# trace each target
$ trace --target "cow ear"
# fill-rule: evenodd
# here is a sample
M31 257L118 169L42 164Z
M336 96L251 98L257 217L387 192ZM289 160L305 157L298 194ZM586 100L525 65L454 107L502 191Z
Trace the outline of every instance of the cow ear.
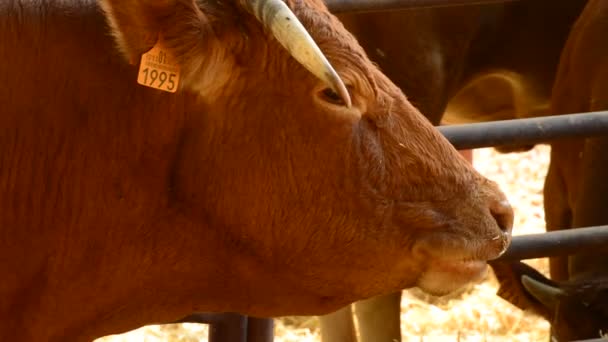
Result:
M225 55L228 49L221 49L222 44L218 44L218 40L214 33L213 23L223 22L221 16L231 9L226 7L220 10L210 7L215 6L206 1L201 4L194 0L100 0L101 7L109 23L111 30L119 49L127 60L134 65L140 61L142 54L147 52L162 41L162 48L171 54L181 69L183 83L192 88L198 88L202 87L200 78L194 82L196 74L204 73L210 67L215 67L219 64L223 65L225 69L230 69L229 63L232 59ZM219 86L221 80L216 78L213 82Z
M160 35L172 24L182 26L185 21L194 26L203 27L207 24L203 15L192 3L175 0L159 0L155 1L149 0L132 1L118 0L101 0L100 3L111 27L112 33L121 51L129 61L133 61L155 45ZM191 30L183 27L185 33Z
M236 69L235 55L245 44L241 44L242 35L236 33L244 27L243 9L254 16L260 25L270 32L276 39L298 62L330 87L342 100L347 107L351 106L350 96L344 83L297 17L283 0L200 1L196 0L100 0L101 6L107 17L114 35L121 51L132 64L137 63L138 59L161 40L163 47L180 65L182 77L189 87L200 93L208 93L210 89L219 89L229 80L238 78L234 73ZM206 75L197 80L196 75ZM221 37L215 36L220 31Z
M495 262L491 264L500 286L497 295L519 308L523 310L531 311L543 317L549 321L553 319L556 306L551 304L550 297L544 296L539 296L543 289L554 289L559 290L557 284L547 278L533 268L521 262ZM540 292L536 290L540 287ZM550 293L555 295L555 292Z

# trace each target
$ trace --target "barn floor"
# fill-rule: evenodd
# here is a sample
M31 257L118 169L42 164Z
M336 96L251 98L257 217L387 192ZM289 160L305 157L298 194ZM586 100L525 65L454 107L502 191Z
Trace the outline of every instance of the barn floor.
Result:
M402 320L403 341L445 342L504 341L549 341L548 324L543 320L522 312L496 296L497 284L492 274L487 280L452 298L430 298L419 291L409 291L403 295L401 316ZM525 153L502 155L491 149L479 149L474 152L474 164L482 174L498 183L511 201L515 211L514 235L537 233L544 232L544 221L542 189L549 160L549 146L543 145ZM96 342L197 342L207 341L207 327L203 325L191 324L182 325L150 326L121 335L112 336L96 340ZM317 318L313 317L287 317L276 322L276 342L315 342L320 341ZM548 262L540 259L528 262L547 275L548 269Z

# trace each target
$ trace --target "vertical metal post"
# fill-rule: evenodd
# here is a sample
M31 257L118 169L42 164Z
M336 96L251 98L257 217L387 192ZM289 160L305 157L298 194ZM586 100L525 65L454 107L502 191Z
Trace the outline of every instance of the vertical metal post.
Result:
M209 342L247 342L247 329L248 321L246 316L235 314L231 314L227 313L222 315L222 319L214 322L209 325Z
M274 338L274 320L272 319L248 317L247 336L247 342L273 342Z

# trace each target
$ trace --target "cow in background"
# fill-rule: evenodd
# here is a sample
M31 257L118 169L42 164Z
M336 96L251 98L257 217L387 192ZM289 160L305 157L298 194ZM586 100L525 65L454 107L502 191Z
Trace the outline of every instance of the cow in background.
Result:
M534 1L517 1L508 3L394 11L373 13L339 14L338 17L355 36L371 58L396 85L400 87L411 102L436 126L444 119L453 123L485 121L546 114L560 54L571 27L587 0L538 0Z
M400 87L411 102L435 125L443 119L455 123L475 122L547 115L553 86L561 52L574 22L586 4L587 0L535 0L498 4L337 15L354 35L370 56L396 85ZM401 341L401 335L399 322L401 293L394 293L358 302L354 306L362 342ZM324 342L356 341L350 306L321 318L321 329ZM531 146L500 147L503 152L528 150Z
M282 1L109 0L95 1L25 0L0 0L0 279L0 341L85 341L152 323L174 321L193 312L231 311L256 316L323 314L360 299L418 285L432 293L447 293L484 275L488 260L498 257L509 245L513 211L497 185L479 175L371 62L353 38L319 0ZM175 94L136 84L142 82Z
M551 323L551 340L557 342L596 338L608 334L608 250L596 252L582 252L568 257L550 258L551 281L524 263L497 263L493 265L501 286L498 294L518 307L538 313ZM547 175L544 194L545 212L548 230L555 230L608 224L608 183L606 177L608 173L608 137L582 139L566 139L552 143L550 168ZM556 115L592 111L608 110L608 45L605 40L608 35L608 3L604 0L590 0L574 26L562 55L551 101L551 113Z

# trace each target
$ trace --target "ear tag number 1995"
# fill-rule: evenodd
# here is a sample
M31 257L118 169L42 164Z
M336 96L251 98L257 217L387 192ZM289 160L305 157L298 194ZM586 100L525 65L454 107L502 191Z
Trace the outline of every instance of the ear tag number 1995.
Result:
M137 82L142 85L167 92L174 93L177 91L180 77L180 66L172 55L169 50L163 48L160 41L150 50L142 55L141 59L139 72Z

